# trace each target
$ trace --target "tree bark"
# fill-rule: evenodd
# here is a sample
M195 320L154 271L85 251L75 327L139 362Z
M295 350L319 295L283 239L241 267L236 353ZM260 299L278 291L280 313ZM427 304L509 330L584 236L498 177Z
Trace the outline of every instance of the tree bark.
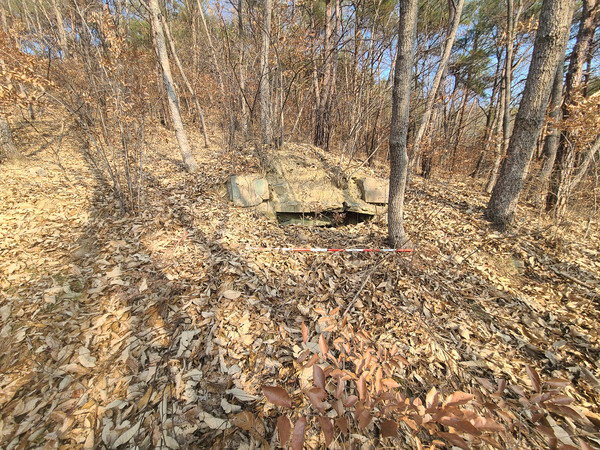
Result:
M564 57L559 60L557 67L551 95L551 99L549 107L550 112L549 114L550 122L548 125L547 135L544 141L543 156L543 160L539 175L539 180L538 191L535 198L535 204L539 205L546 196L548 186L548 182L556 157L560 139L560 131L557 126L557 122L562 119L562 112L561 108L563 87L564 67Z
M7 160L16 159L22 156L18 150L17 150L8 121L6 118L0 115L0 162Z
M531 62L522 98L505 159L497 182L494 188L485 213L487 219L500 229L505 229L512 225L519 196L522 190L525 176L541 129L558 61L570 28L569 18L572 0L544 0L542 6Z
M3 29L7 32L9 32L8 22L7 21L5 12L3 6L0 6L0 19Z
M392 96L392 113L389 142L390 162L390 174L388 220L388 226L389 242L391 246L398 248L412 245L406 235L403 222L404 200L408 170L407 137L409 122L410 88L415 48L418 0L401 0L399 4L398 51L394 75L394 84Z
M163 80L167 94L169 108L179 147L185 168L188 172L193 173L198 171L198 166L192 153L191 148L185 130L181 116L180 109L176 94L165 42L165 37L160 18L161 12L159 7L158 0L149 0L149 7L151 15L152 28L155 38L157 48L157 52L163 76Z
M260 120L261 124L261 141L263 145L270 145L273 141L273 129L271 103L271 91L269 65L270 32L271 28L272 0L263 0L263 18L261 34L260 68L259 87Z
M513 11L514 9L514 0L507 0L507 41L505 57L505 71L504 73L505 79L503 122L503 139L502 152L505 153L508 147L510 136L510 121L511 115L510 106L512 90L513 52L514 54L514 41L516 24L518 21L520 13L520 7L515 18Z
M198 11L202 22L205 33L206 34L214 70L222 97L222 102L225 102L226 96L225 86L223 81L222 72L218 60L216 51L214 46L212 40L208 27L204 14L201 1L197 0Z
M502 112L504 111L504 105L505 97L503 92L505 79L502 80L502 88L499 94L497 109L496 134L496 142L494 148L494 163L487 182L485 190L487 193L491 193L496 183L502 161L503 151L503 140L499 138L501 135L503 122L501 119Z
M488 112L486 115L486 124L482 140L483 148L482 148L475 168L470 175L473 178L477 178L480 176L486 160L486 155L489 151L490 146L494 133L495 126L498 119L497 108L497 103L495 105L494 101L501 90L501 86L502 82L497 80L499 80L500 66L500 58L497 59L493 88L490 97L490 103ZM495 102L499 102L500 98L499 97Z
M575 173L572 179L569 184L569 191L572 192L579 184L583 179L587 172L590 164L594 158L595 154L600 150L600 135L598 135L590 146L585 153L580 164Z
M248 133L248 108L246 104L245 93L246 85L245 62L246 47L243 20L243 0L238 0L238 28L239 50L238 71L240 95L241 113L241 120L240 127L244 140L246 140Z
M515 16L514 9L514 0L507 0L507 41L505 49L505 63L503 81L503 89L502 93L503 97L502 124L502 141L496 146L497 152L492 171L486 185L486 192L491 193L496 183L502 158L506 153L510 138L510 128L511 110L510 106L512 90L512 74L514 69L513 64L514 43L516 24L520 17L521 7L519 7Z
M600 0L584 0L577 39L571 54L568 71L566 76L562 112L565 119L569 114L569 107L575 94L580 89L583 73L583 68L596 26L596 17ZM550 185L546 199L546 210L550 211L560 204L564 205L569 179L573 173L575 159L574 155L573 140L568 133L563 133L561 136L554 164L550 178ZM561 208L556 208L558 216L562 213Z
M57 27L60 45L63 55L63 59L69 58L68 44L67 37L64 25L64 21L60 10L57 4L56 0L52 0L52 5L54 13L56 17Z
M331 113L336 82L338 51L337 53L339 27L341 10L339 1L333 0L326 0L326 7L325 30L323 49L324 56L323 61L323 78L321 92L321 98L316 113L314 136L314 145L328 149L331 133ZM335 22L332 20L335 16Z
M183 80L195 104L201 124L205 147L208 148L208 140L205 122L204 115L197 96L189 81L189 80L185 73L181 62L176 52L174 41L172 38L168 25L164 16L161 16L161 20L171 51L173 57Z
M421 123L417 131L413 144L411 158L411 170L419 159L420 153L420 145L429 123L432 111L443 76L446 72L446 68L456 36L464 4L464 0L448 0L450 15L449 25L442 58L439 65L430 89L428 93L424 112Z

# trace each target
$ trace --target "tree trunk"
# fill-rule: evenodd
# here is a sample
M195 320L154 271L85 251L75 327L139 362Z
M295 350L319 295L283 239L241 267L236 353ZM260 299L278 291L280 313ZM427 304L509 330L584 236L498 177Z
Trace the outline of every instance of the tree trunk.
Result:
M498 82L500 69L500 59L497 60L494 81L491 95L490 96L490 103L488 112L486 115L486 124L482 141L483 147L480 152L476 166L472 173L469 175L473 178L478 178L485 164L486 158L494 133L493 131L499 116L496 112L497 104L494 104L494 99L496 98L501 86L501 82Z
M247 139L248 131L248 108L246 104L245 91L246 87L245 64L245 56L246 52L245 35L243 21L243 0L238 0L238 28L239 50L238 71L240 95L241 113L241 121L240 126L244 141Z
M596 17L600 0L584 0L577 39L571 54L568 71L566 76L564 96L562 110L564 119L569 116L569 107L576 92L580 88L583 74L583 68L596 26ZM574 156L573 140L568 133L563 133L560 140L553 169L550 178L550 184L546 200L546 210L551 211L558 203L565 204L564 194L566 195L569 178L573 175L575 157ZM559 215L564 211L555 211Z
M507 41L505 57L505 73L504 71L505 80L503 120L503 136L502 153L506 153L510 138L510 123L511 113L510 108L512 85L513 57L514 49L515 28L519 18L520 12L520 7L515 18L513 11L514 9L514 0L507 0Z
M202 4L200 0L197 0L198 11L202 22L205 33L206 34L214 70L222 97L222 102L225 102L226 97L226 93L223 79L221 70L219 64L216 51L214 46L212 40L207 24L202 7Z
M323 47L323 78L321 90L321 98L316 112L316 116L314 134L314 145L328 149L330 138L332 125L331 120L331 114L337 73L338 45L338 36L341 10L339 1L333 0L326 0L325 33Z
M484 132L483 145L475 170L469 175L474 178L478 178L481 174L485 165L486 160L486 156L490 151L495 133L496 128L499 121L500 110L499 105L501 104L502 94L502 74L500 70L501 66L499 57L496 66L496 70L494 78L494 84L491 97L490 95L490 105L486 120L486 128ZM494 103L494 99L496 99L496 103Z
M398 50L394 76L394 84L392 96L392 115L390 129L389 147L390 157L390 174L388 220L389 244L396 248L411 246L404 229L403 216L404 199L408 168L407 143L407 135L409 124L410 88L415 47L418 4L418 0L400 0L399 5Z
M0 115L0 162L7 160L16 159L22 156L17 149L9 126L8 120L4 117Z
M52 0L52 5L56 19L60 46L63 54L63 60L69 57L66 31L65 30L64 21L60 10L57 4L56 0Z
M548 125L547 135L544 141L543 156L542 166L539 175L539 180L538 190L535 196L535 201L536 207L540 205L545 197L548 187L548 181L555 161L560 138L560 131L557 127L557 122L562 119L562 112L561 108L564 70L564 57L559 60L557 67L551 95L551 99L549 107L549 115L550 121Z
M190 83L188 78L185 73L181 62L176 52L176 49L168 25L164 16L161 16L161 20L171 51L173 57L183 80L194 102L201 124L205 147L208 148L208 140L204 116L196 94Z
M505 79L502 82L502 88L499 94L498 102L496 128L496 140L494 150L494 163L490 175L486 184L485 190L487 193L491 193L496 183L496 182L502 161L503 151L503 140L501 139L502 125L501 114L504 110L504 105L505 97L503 92Z
M162 72L164 85L167 92L168 104L179 147L185 167L188 172L193 173L198 171L198 166L192 153L191 149L184 127L176 94L165 42L165 37L160 18L161 12L159 7L158 0L150 0L149 5L151 16L152 28L155 38L158 56Z
M261 34L260 66L259 87L260 118L261 126L261 141L263 145L270 145L273 141L273 129L271 103L271 92L269 64L270 33L271 27L272 0L263 0L263 18Z
M598 135L590 146L585 153L580 164L575 173L572 179L569 184L569 192L572 192L579 184L583 179L587 172L590 164L594 158L595 154L600 150L600 135Z
M485 213L487 219L500 229L505 229L512 224L519 196L522 189L527 170L542 126L556 68L564 46L564 40L568 38L570 26L569 20L572 0L544 0L542 6L531 62L523 94L512 135L510 139L506 158L503 163L498 180L494 188Z
M516 24L520 16L521 6L514 15L514 0L507 0L507 42L505 50L505 63L503 81L502 101L503 105L502 116L502 125L503 137L501 143L497 144L496 149L496 156L491 174L486 185L486 192L491 193L495 185L503 156L506 154L510 138L510 130L511 108L510 109L512 83L514 43Z
M3 29L7 32L9 32L8 22L7 21L5 12L3 7L1 5L0 7L0 19Z
M446 68L456 36L464 4L464 0L448 0L450 15L449 24L443 54L431 87L428 93L423 117L414 139L410 164L412 169L419 159L420 153L420 145L428 125L432 111L443 76L446 72Z

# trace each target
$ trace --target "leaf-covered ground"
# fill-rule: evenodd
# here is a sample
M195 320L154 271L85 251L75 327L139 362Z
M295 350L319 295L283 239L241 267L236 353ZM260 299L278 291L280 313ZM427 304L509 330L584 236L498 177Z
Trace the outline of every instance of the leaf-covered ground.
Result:
M319 366L327 368L319 337L334 351L334 341L350 328L374 349L395 347L405 361L392 375L403 396L430 401L433 386L444 399L457 391L477 395L467 406L505 428L486 441L455 424L438 425L439 437L400 419L398 438L383 438L389 427L375 420L360 429L350 411L348 433L335 429L333 446L408 448L452 442L457 434L471 447L532 448L567 445L583 449L600 445L600 350L599 343L600 241L597 221L584 239L587 223L575 220L559 230L546 223L529 207L519 208L519 225L512 233L498 234L481 218L486 199L478 183L440 179L426 182L415 176L407 203L407 228L417 248L413 255L271 253L246 250L255 246L383 247L386 231L383 220L332 229L283 227L250 211L234 207L222 197L222 185L233 171L259 171L251 152L226 153L216 145L206 150L196 145L196 155L202 168L196 176L183 172L175 143L165 130L155 132L144 160L143 208L139 214L122 215L109 191L69 138L59 149L50 138L59 132L46 123L48 145L36 144L36 134L27 128L16 133L27 159L0 167L0 448L249 448L280 445L274 422L283 411L293 424L306 420L305 446L313 449L326 446L318 412L300 392L313 373L297 361L305 348L317 355ZM267 403L260 385L281 387L292 396L293 409ZM551 388L561 386L561 398ZM308 331L303 344L302 323Z

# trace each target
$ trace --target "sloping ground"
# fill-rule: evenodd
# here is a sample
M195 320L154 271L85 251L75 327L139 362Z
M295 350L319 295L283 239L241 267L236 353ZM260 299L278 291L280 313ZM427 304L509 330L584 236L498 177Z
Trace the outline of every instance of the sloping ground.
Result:
M600 352L598 342L600 271L598 224L586 239L577 221L568 232L539 226L531 210L523 209L520 217L527 217L514 234L496 235L481 218L485 200L477 186L448 181L425 184L416 177L407 204L407 228L418 248L412 256L365 254L275 254L245 250L249 246L382 247L386 226L374 222L333 229L281 227L257 214L228 205L217 192L235 166L257 170L256 161L249 155L229 155L216 148L196 152L203 169L197 177L182 172L175 143L157 132L145 165L144 210L138 215L120 216L110 195L73 146L65 145L59 156L65 170L59 167L52 149L28 150L27 161L0 166L0 444L1 448L199 448L249 448L279 445L274 420L283 412L300 425L307 419L306 447L325 447L318 408L335 417L333 397L307 400L300 390L310 380L318 386L319 370L305 367L308 359L326 369L328 391L336 385L321 356L329 353L328 364L343 361L344 344L360 357L343 368L355 370L381 360L382 371L363 372L364 385L356 390L350 377L341 395L394 392L399 396L422 399L431 413L438 405L433 386L454 416L425 419L419 401L411 401L411 411L383 413L399 422L400 438L384 438L390 426L377 418L369 422L346 400L342 412L348 420L348 434L336 423L333 445L415 448L441 439L459 445L508 448L599 445ZM264 401L260 384L280 386L291 394L293 410ZM273 400L284 405L288 398L278 391ZM446 398L459 390L475 394L473 401L461 394Z

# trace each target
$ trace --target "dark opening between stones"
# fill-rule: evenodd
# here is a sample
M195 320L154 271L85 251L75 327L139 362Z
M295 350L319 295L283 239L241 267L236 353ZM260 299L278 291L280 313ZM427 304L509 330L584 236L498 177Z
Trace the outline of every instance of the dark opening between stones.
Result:
M296 225L309 226L332 227L347 225L353 225L370 220L373 216L368 214L364 214L348 211L337 212L333 211L325 211L317 213L276 213L278 222L283 225Z

